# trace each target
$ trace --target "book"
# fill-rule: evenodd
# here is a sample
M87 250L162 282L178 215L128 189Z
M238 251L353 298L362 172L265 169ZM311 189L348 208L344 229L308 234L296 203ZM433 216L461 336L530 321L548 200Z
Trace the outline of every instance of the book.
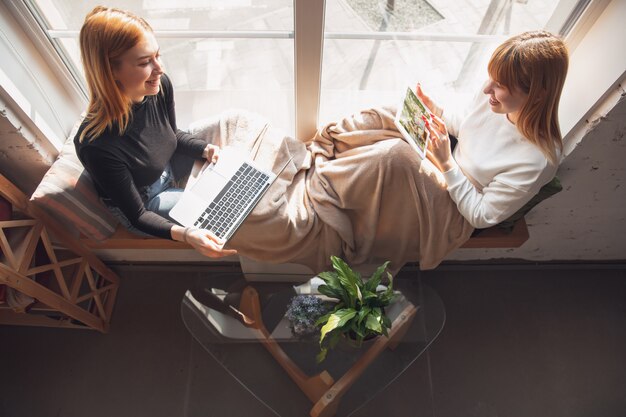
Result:
M426 128L424 118L430 122L431 120L430 111L427 106L423 103L411 88L407 88L397 111L394 122L399 131L412 148L419 154L422 159L425 157L427 144L430 136L429 132Z

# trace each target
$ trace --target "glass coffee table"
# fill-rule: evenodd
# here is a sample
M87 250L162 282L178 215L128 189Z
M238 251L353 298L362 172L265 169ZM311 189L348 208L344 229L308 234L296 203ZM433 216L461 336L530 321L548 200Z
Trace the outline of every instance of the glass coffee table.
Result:
M293 336L285 314L291 298L298 294L317 295L318 279L295 283L246 282L240 273L219 274L211 280L200 280L186 292L181 304L181 313L185 325L196 341L230 374L270 410L278 416L342 417L351 415L384 390L414 362L436 338L444 326L445 310L441 300L434 290L421 284L419 279L395 278L394 283L395 301L386 310L393 324L388 337L382 336L367 342L358 348L349 343L341 343L330 351L323 362L317 364L316 357L320 349L315 337L304 338Z

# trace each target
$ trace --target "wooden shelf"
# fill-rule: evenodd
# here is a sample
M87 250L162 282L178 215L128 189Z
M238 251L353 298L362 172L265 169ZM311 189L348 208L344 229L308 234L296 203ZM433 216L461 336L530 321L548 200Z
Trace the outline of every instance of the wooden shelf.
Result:
M119 224L113 235L104 241L98 242L85 237L81 237L81 242L87 247L91 249L165 249L169 250L182 249L193 249L189 244L182 242L172 240L146 236L140 236L132 233Z
M79 240L87 247L94 250L101 249L142 249L147 250L164 249L168 250L189 249L193 249L189 244L182 242L145 236L140 236L130 232L119 224L114 234L104 241L95 241L83 236ZM477 235L472 237L460 247L463 248L514 248L519 247L528 240L529 234L525 219L521 218L516 223L512 231L508 233L502 229L496 226L482 231Z
M24 294L34 298L37 302L24 313L17 312L3 305L0 309L0 324L34 325L39 326L73 328L87 328L107 332L119 284L119 277L107 267L89 250L41 211L29 206L27 198L0 174L0 194L12 203L15 209L31 218L16 220L0 221L0 284L4 284Z

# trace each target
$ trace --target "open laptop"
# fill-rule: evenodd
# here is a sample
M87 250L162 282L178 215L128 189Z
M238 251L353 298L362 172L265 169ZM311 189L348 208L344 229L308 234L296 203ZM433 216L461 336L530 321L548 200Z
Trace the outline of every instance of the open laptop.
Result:
M251 160L243 157L241 149L226 147L220 151L218 163L208 165L198 176L195 182L186 188L180 200L169 213L172 218L184 226L206 229L225 241L229 240L277 177L284 169L291 159L283 166L278 175L261 168Z

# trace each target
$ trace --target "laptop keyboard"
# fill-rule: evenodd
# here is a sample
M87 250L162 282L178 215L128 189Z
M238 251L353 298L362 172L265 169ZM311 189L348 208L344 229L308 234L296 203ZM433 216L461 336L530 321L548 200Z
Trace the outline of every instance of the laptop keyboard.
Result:
M211 230L218 238L224 238L235 224L239 216L243 212L247 212L251 204L256 198L268 185L269 176L246 163L243 163L239 170L234 174L226 185L198 218L194 224L195 227Z

